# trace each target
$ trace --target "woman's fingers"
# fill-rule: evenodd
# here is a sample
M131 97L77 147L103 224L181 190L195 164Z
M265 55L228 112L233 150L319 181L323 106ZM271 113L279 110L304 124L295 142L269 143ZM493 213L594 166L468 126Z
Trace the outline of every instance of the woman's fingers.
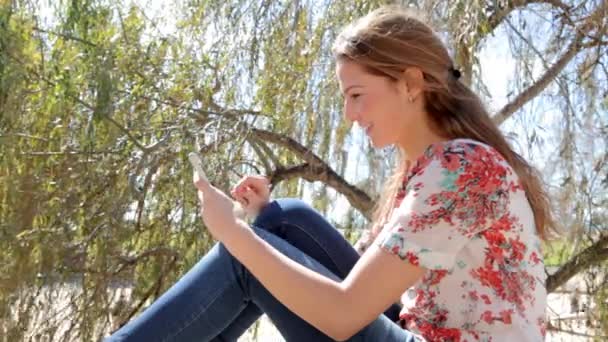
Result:
M250 187L248 188L241 188L237 190L233 190L232 189L231 194L235 200L242 204L248 205L257 200L259 196L255 191L255 190Z
M251 188L247 188L242 194L236 194L235 198L243 207L247 212L249 214L253 216L257 215L260 209L264 206L267 201L266 199L258 194Z
M252 205L256 205L263 200L263 198L260 194L256 192L254 188L250 187L244 189L241 193L237 193L237 198L238 198L244 201L248 206Z
M248 198L244 195L240 195L237 197L237 201L245 208L248 207L251 203L250 199Z
M269 194L269 182L267 178L262 176L253 176L249 175L251 176L246 176L241 179L235 188L236 193L243 192L249 188L260 195L264 197Z
M270 189L269 187L270 183L266 177L249 175L242 178L230 192L231 196L237 201L250 216L256 216L261 209L268 203L270 196Z

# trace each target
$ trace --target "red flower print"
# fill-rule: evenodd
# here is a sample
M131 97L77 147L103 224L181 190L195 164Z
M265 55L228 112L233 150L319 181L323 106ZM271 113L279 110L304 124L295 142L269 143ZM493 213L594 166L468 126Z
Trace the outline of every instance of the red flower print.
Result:
M461 167L459 158L452 155L446 155L444 161L446 162L442 163L443 168L444 167L448 170L453 172L458 170Z
M473 277L479 280L483 286L486 286L495 289L495 291L501 293L503 292L502 283L503 280L500 275L491 265L487 266L478 268L478 269L471 271Z
M448 271L446 270L432 270L434 271L430 271L423 281L428 285L435 285L437 284L447 275Z
M523 185L522 187L521 182L518 181L517 183L513 182L510 183L509 191L514 193L518 191L519 190L523 190Z
M417 256L413 253L411 251L407 251L405 255L405 259L407 259L412 265L417 266L419 265L419 260Z
M501 263L505 262L504 261L504 254L503 256L504 249L497 246L490 246L488 249L487 256L493 258L496 262Z
M431 156L439 156L444 154L445 153L444 146L443 144L437 144L433 145L431 150L430 153Z
M511 316L513 314L513 310L511 309L507 310L504 310L500 312L500 316L502 320L505 324L510 324L512 323Z
M518 239L509 239L509 242L511 246L511 258L514 260L519 261L523 260L523 254L526 250L527 249L525 245L521 242L519 237L516 238Z
M488 295L484 294L479 297L483 300L486 305L490 305L492 303Z
M530 256L530 262L536 265L537 263L538 265L541 261L536 252L532 252Z
M514 219L508 215L503 215L503 216L493 223L490 229L497 232L506 232L511 230L514 224Z
M503 233L497 230L491 228L481 233L483 234L480 234L487 240L490 246L499 246L503 244L506 240L506 239Z
M423 320L415 318L408 322L407 327L410 330L418 330L423 336L427 341L448 342L461 342L461 333L460 329L452 328L445 328L439 327Z
M539 317L537 321L537 325L539 326L542 336L545 337L546 335L546 323L544 318L543 317Z
M481 315L481 319L487 323L489 324L493 324L494 322L494 320L491 311L487 310Z

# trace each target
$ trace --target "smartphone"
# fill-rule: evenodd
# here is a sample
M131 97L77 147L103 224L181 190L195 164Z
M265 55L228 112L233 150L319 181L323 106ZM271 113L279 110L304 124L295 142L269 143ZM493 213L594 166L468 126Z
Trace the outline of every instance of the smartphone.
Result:
M191 152L188 154L188 158L193 167L195 172L198 174L199 178L209 181L208 180L205 173L202 167L202 161L198 153L194 152ZM244 219L247 217L247 214L243 207L238 202L234 202L234 210L235 216Z
M207 180L206 174L205 173L202 167L202 161L200 157L197 153L191 151L188 155L189 160L194 169L194 170L198 175L201 179Z

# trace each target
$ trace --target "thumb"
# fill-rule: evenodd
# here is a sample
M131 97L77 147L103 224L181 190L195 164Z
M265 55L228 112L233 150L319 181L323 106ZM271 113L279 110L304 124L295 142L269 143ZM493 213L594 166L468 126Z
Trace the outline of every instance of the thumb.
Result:
M193 178L193 183L196 188L200 191L204 193L209 192L207 191L211 190L212 186L209 182L205 177L200 177L198 173L194 171Z

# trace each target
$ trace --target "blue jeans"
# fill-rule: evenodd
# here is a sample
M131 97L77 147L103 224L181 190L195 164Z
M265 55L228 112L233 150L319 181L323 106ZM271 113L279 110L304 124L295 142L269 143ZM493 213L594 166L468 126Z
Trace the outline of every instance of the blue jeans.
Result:
M217 243L210 250L191 270L141 314L107 338L105 342L122 341L236 341L264 312L287 341L333 341L332 339L289 310L266 290L257 280L221 243ZM317 212L301 200L293 199L279 199L270 203L262 211L251 226L255 233L285 255L308 268L336 280L344 279L359 258L358 254L346 239ZM399 305L392 305L387 311L356 334L348 341L414 341L413 335L394 322L398 319Z

